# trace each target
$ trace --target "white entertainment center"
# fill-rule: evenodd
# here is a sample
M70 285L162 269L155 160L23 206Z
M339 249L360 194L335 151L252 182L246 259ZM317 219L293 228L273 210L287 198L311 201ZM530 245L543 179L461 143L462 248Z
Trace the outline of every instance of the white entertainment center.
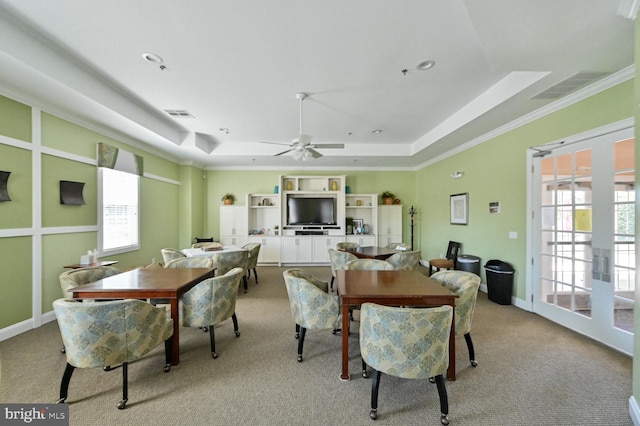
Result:
M338 242L351 241L364 246L386 245L391 242L402 242L402 205L378 205L378 194L346 194L346 175L334 176L283 176L278 179L279 193L247 193L245 205L226 205L220 207L220 240L223 245L241 246L248 242L257 242L262 244L258 261L262 264L329 264L328 248L335 248ZM358 227L359 222L347 224L347 219L361 221L362 227Z

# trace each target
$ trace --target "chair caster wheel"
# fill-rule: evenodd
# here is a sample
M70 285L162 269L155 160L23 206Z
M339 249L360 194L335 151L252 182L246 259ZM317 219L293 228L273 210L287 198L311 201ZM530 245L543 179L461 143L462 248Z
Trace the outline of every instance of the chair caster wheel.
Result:
M337 330L335 329L333 329L332 332L333 335L337 334Z
M117 404L117 408L121 410L126 408L126 404L128 400L126 399L124 399Z
M472 367L477 367L478 363L477 365L477 361L473 360L471 360L471 363Z
M302 362L303 360L302 355L298 355L297 360L298 362Z
M449 420L447 415L446 414L442 414L441 417L441 423L446 426L447 425L449 425Z
M430 377L429 380L430 383L435 383L435 377Z
M239 337L240 336L240 332L238 331L235 332L236 337Z
M207 333L209 331L208 328L209 327L201 327L201 330L205 333Z
M60 353L63 354L67 353L66 352L66 348L64 347L60 349Z
M56 403L57 404L64 403L66 402L66 398L61 398L57 400Z
M213 359L217 359L218 358L218 354L216 352L212 352L211 354Z
M163 372L167 373L168 372L169 372L171 368L171 364L168 364L163 367Z
M295 339L299 339L299 333L295 333Z
M369 373L365 370L363 370L362 373L362 377L365 378L369 378Z
M377 411L376 409L372 409L370 412L369 416L372 420L376 420L377 418Z
M108 372L113 370L115 369L111 366L105 366L104 368L103 366L103 371Z

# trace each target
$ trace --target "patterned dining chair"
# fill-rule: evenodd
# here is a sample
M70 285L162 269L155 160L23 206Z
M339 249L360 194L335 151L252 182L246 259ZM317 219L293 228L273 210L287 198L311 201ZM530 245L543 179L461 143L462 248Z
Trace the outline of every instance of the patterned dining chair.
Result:
M256 269L257 265L258 258L261 246L261 243L247 243L241 248L248 251L247 275L247 279L250 279L251 270L253 270L256 283L258 285L258 277Z
M413 271L417 269L421 258L421 251L407 251L405 252L395 253L385 260L393 265L394 270L400 270Z
M459 296L455 302L455 329L456 335L463 335L465 339L468 349L470 362L473 367L477 366L474 348L470 333L481 278L473 273L464 271L440 271L433 274L430 278L438 282L452 292Z
M171 260L164 265L165 268L214 268L215 264L214 260L210 257L184 257Z
M122 400L116 405L120 409L124 409L128 401L128 364L141 358L160 344L165 343L165 359L164 372L170 372L172 349L173 321L167 317L165 309L155 307L145 302L133 299L97 302L79 301L71 299L59 299L53 302L54 311L66 350L67 362L60 388L60 399L56 402L63 403L67 401L69 384L75 368L113 368L117 366L122 368L123 388Z
M401 242L393 242L386 245L385 248L390 248L392 249L405 251L410 250L411 247L410 244Z
M360 247L361 246L357 243L353 242L338 242L336 245L336 249L341 250L345 250L356 249Z
M164 248L162 249L161 250L161 254L163 259L163 263L166 265L168 263L172 260L186 257L186 255L179 251L175 249L171 248Z
M225 274L204 280L182 295L180 299L180 325L187 327L209 328L211 355L215 360L218 356L216 351L215 342L214 326L232 317L236 337L240 336L237 317L235 311L239 285L243 272L242 268L234 268Z
M320 280L300 269L287 269L283 273L293 319L296 325L296 332L295 336L298 341L298 353L297 358L298 362L303 362L303 348L306 329L331 329L334 335L340 325L341 320L339 299L337 295L328 293L328 282Z
M223 275L235 268L240 267L244 271L243 280L244 293L248 292L247 279L246 274L249 256L249 250L240 249L242 250L225 251L215 252L212 257L216 268L216 275Z
M331 263L331 268L332 276L330 284L330 291L333 292L333 285L337 270L345 270L347 262L359 259L353 254L348 252L337 250L332 249L328 249L330 259Z
M377 259L356 259L346 263L345 269L352 270L393 270L394 268L392 264L386 261Z
M412 379L426 379L435 378L439 395L441 416L440 420L443 425L448 425L448 398L443 376L448 368L449 340L453 314L453 308L449 305L432 308L408 308L383 306L371 303L365 303L361 305L360 334L359 340L363 366L363 376L367 377L366 366L370 366L374 371L372 385L370 418L375 420L377 416L378 395L381 373L401 378Z

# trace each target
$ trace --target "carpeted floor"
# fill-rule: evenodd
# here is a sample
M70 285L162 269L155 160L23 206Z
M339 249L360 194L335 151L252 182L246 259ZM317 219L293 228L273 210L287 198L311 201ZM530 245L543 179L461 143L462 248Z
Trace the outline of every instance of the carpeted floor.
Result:
M237 310L241 336L236 339L230 319L216 328L218 359L213 360L209 353L208 335L197 329L181 329L181 363L166 374L162 372L164 356L161 346L144 359L131 365L129 371L129 403L125 411L115 408L121 397L121 371L75 370L69 391L70 425L374 425L369 416L371 380L359 376L358 321L353 323L350 339L350 382L340 382L341 338L328 331L309 331L305 340L304 363L296 362L297 344L282 275L283 267L258 267L260 285L251 280L248 293L239 295ZM451 425L632 425L628 410L632 376L632 359L600 344L512 306L502 306L489 301L484 293L480 293L472 331L479 367L471 368L464 339L457 338L457 381L446 382L450 406ZM56 323L51 323L0 343L1 380L0 397L1 402L47 403L56 401L66 358L59 353L61 342ZM439 405L436 387L427 381L405 380L384 376L381 381L377 425L439 425ZM327 281L331 275L329 267L304 268Z

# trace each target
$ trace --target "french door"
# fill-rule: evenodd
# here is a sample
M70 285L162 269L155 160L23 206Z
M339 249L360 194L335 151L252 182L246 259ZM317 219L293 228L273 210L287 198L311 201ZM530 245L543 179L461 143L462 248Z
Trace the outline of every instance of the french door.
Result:
M554 321L629 354L633 354L633 312L635 301L635 198L634 141L632 127L558 146L549 153L531 157L532 175L530 188L532 192L531 241L532 262L530 279L533 311Z

